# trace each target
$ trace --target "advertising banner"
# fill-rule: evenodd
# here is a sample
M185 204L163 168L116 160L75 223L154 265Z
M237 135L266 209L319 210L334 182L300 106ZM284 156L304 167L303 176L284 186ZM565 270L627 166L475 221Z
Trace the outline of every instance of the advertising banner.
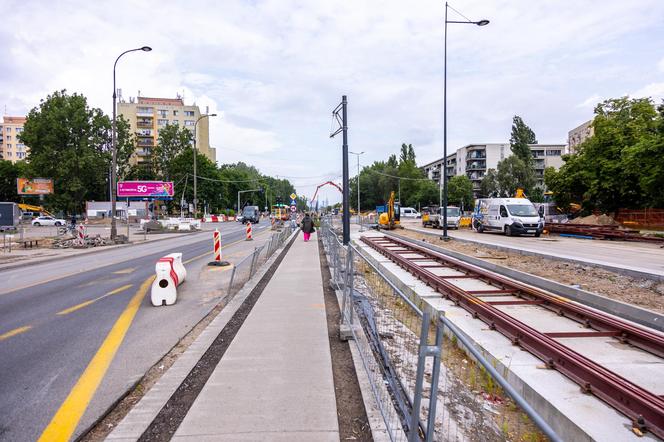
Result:
M174 194L174 187L173 182L153 181L122 181L117 183L117 198L135 198L139 197L160 199L158 198L172 198Z
M23 178L17 178L17 191L19 195L41 195L52 194L54 190L53 181L52 179L42 178L35 178L31 179Z

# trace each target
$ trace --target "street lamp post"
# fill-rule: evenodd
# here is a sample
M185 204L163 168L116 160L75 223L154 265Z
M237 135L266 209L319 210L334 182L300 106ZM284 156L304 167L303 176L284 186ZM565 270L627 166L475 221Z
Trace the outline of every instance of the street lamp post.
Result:
M116 67L119 60L122 56L130 52L139 51L148 52L152 50L150 46L142 46L144 47L128 50L120 54L115 61L113 69L113 105L112 136L112 154L111 177L111 239L115 240L117 236L117 228L115 214L116 214L117 170L117 162L116 129L117 131L116 120L117 115L116 106L117 95L116 90Z
M448 23L457 24L473 24L479 26L486 26L490 21L485 19L477 21L471 21L446 3L445 6L444 58L444 128L443 132L444 139L443 160L442 164L443 170L443 234L442 239L446 240L448 239L447 228L447 199L448 195L447 176L447 165L446 161L447 157L447 27ZM448 8L453 10L466 19L465 21L452 21L448 20Z
M193 202L194 212L194 219L197 215L197 161L197 151L196 147L197 129L197 125L201 119L208 117L213 117L218 115L214 113L212 114L205 114L200 116L196 121L194 126L193 147L194 160L193 165L193 175L194 173L193 182L193 186L194 198Z
M358 153L350 151L348 152L351 154L356 155L357 159L357 194L358 192L357 199L357 203L358 223L361 229L360 201L360 176L359 159L360 155L364 154L365 152L363 151Z

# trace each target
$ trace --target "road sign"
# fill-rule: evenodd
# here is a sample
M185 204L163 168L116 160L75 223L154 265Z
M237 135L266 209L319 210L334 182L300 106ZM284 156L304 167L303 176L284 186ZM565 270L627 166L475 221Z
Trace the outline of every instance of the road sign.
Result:
M292 213L296 212L297 209L295 205L291 205L291 212L294 212Z
M290 203L291 206L296 206L297 204L296 200L294 199L292 199Z
M295 200L297 197L298 196L294 193L291 193L290 196L291 200Z

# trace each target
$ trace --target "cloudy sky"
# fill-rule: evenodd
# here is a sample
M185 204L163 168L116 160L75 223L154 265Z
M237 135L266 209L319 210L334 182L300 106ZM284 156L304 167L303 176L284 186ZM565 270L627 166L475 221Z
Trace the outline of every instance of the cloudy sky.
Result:
M365 151L360 164L369 164L397 152L402 142L414 144L419 164L442 157L443 0L300 0L132 1L2 0L2 24L0 28L0 105L6 115L24 115L46 95L62 88L87 95L90 104L110 113L112 108L112 65L119 52L148 44L154 51L128 54L119 63L117 80L124 96L172 97L183 93L186 101L220 114L211 124L211 139L220 163L243 161L257 166L264 173L289 177L301 194L311 196L317 183L341 176L341 140L328 138L332 125L331 112L345 93L349 100L349 143L352 151ZM509 137L512 116L517 113L534 129L541 143L566 143L568 130L591 118L594 105L602 99L624 95L664 97L664 0L537 0L457 0L450 4L471 19L489 18L490 26L450 25L448 41L448 141L451 149L475 142L505 142ZM331 201L339 199L335 190L324 191ZM352 156L352 175L357 166Z

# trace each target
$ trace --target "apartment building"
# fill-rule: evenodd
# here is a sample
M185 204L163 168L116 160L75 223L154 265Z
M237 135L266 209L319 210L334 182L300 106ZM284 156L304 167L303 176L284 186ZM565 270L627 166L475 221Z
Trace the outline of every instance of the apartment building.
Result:
M193 133L196 126L195 134L197 151L216 163L216 149L210 147L209 138L209 118L201 118L197 125L196 122L202 114L196 104L186 106L182 97L172 98L154 98L137 96L137 98L131 97L128 102L120 98L118 105L118 114L128 120L132 131L136 136L136 150L132 160L135 165L149 162L152 153L158 142L159 131L169 124L187 128Z
M509 143L486 143L484 144L470 144L462 147L447 156L446 163L448 180L455 175L466 175L471 180L475 192L479 191L481 180L489 169L496 169L499 162L512 154ZM560 168L563 164L562 157L567 147L563 144L529 144L533 156L535 172L537 179L537 185L544 187L544 170L548 167ZM420 167L429 178L442 184L442 166L443 162L442 158Z
M25 160L29 153L28 147L18 140L18 135L23 131L23 127L26 121L26 117L4 116L2 123L0 123L1 136L0 137L0 159L11 161L13 163L20 161Z
M594 130L592 126L592 120L589 120L568 132L568 139L569 153L573 154L576 153L578 145L579 145L589 138L594 135Z

